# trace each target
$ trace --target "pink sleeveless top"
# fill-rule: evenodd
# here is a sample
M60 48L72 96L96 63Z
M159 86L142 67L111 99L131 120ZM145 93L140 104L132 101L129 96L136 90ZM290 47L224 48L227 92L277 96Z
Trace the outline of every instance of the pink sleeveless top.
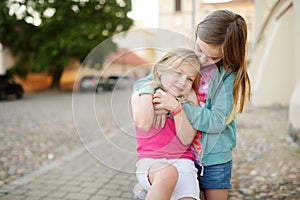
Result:
M194 160L194 155L190 148L190 145L183 145L179 139L176 134L176 130L174 120L167 116L165 127L161 129L156 129L152 127L149 131L143 131L136 127L137 148L138 156L138 160L144 158L163 159L161 158L170 159L174 159L183 158L187 159Z

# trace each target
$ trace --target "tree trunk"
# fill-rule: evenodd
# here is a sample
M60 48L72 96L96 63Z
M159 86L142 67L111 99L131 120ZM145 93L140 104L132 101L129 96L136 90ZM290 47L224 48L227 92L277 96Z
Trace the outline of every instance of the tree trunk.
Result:
M63 69L59 68L61 69L55 69L52 75L52 83L51 88L54 89L60 89L60 79L62 75L63 71Z

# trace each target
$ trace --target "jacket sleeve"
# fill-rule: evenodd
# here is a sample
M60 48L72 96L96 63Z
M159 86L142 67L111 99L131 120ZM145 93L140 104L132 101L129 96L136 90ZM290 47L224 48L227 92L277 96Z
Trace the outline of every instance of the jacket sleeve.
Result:
M145 84L145 83L153 80L153 77L151 73L150 75L149 75L134 82L133 88L134 92L139 90L139 88Z
M233 107L233 85L235 77L234 72L224 79L220 83L215 92L212 92L213 94L210 101L207 101L207 104L204 108L186 103L185 102L184 109L188 118L194 129L202 131L208 133L221 133L226 127L225 121L230 114Z

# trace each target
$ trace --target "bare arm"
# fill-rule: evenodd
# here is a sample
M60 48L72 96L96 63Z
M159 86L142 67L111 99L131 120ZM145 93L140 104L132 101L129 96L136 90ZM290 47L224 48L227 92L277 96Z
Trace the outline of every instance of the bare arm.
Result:
M183 109L181 109L179 113L172 117L174 117L176 132L178 137L182 143L182 144L187 145L191 144L195 136L196 131L194 130L187 117ZM180 104L175 97L170 94L166 92L160 91L158 91L154 94L153 103L155 103L157 108L163 108L171 111L176 109L179 105Z
M182 109L179 113L174 116L175 125L178 138L179 138L182 143L182 144L187 145L191 144L195 136L196 132L193 128L188 119L184 111L184 109Z
M157 108L157 106L158 105L154 104L154 114L153 127L158 128L163 128L165 125L167 115L169 112L170 111L163 108Z
M135 124L138 128L142 130L147 131L150 129L153 122L154 116L154 110L152 101L153 97L153 96L149 94L139 95L138 92L134 92L131 98L131 102L133 118Z

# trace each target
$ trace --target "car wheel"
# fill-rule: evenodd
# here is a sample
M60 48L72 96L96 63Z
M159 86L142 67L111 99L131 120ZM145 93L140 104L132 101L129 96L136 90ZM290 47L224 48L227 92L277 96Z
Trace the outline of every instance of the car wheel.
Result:
M23 88L18 88L18 90L16 92L16 97L17 99L21 99L22 98L24 93L22 89Z
M113 91L114 87L115 86L110 86L109 89L109 91Z
M17 91L16 96L17 99L21 99L23 96L23 91L19 91L21 90Z
M0 91L0 100L1 100L5 99L5 95L4 91Z
M98 86L96 89L96 93L104 91L104 88L102 86Z

